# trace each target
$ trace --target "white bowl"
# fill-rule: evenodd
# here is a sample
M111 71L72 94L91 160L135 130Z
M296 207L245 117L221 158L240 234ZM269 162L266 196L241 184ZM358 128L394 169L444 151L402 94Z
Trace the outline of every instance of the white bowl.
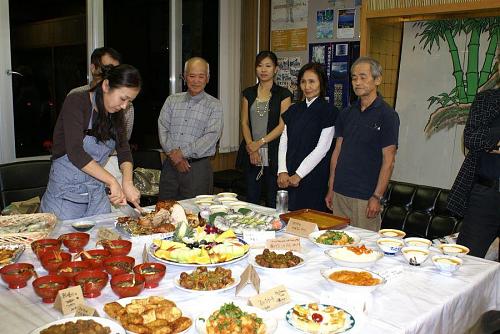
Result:
M196 200L195 203L200 210L202 210L208 208L213 205L214 205L214 202L209 200L204 199L202 200Z
M339 247L326 250L325 254L331 258L334 262L340 266L350 267L357 268L363 268L368 267L374 264L383 257L383 253L372 249L372 255L368 256L364 255L359 256L351 252L346 252L346 247Z
M460 258L455 256L441 255L435 255L431 258L433 263L443 275L452 275L453 272L457 271L462 264L463 264L463 260Z
M199 195L195 197L195 200L199 200L212 201L215 199L215 195Z
M222 204L220 205L225 205L227 206L232 203L237 202L238 202L238 200L237 198L227 197L217 198L218 203Z
M406 233L403 231L395 229L382 229L378 231L378 233L381 237L394 238L401 239L405 237Z
M80 232L86 232L92 229L95 225L96 224L95 221L85 220L83 221L76 221L71 224L72 227L76 230Z
M378 247L387 255L394 255L400 251L404 246L404 242L402 240L394 238L378 238L377 243Z
M322 248L336 248L346 246L346 245L330 245L321 243L316 241L317 238L328 231L326 230L322 230L320 231L316 231L309 234L308 239L312 242L318 246ZM351 232L339 230L332 230L330 231L339 232L343 232L353 239L352 243L347 245L357 245L361 240L361 238L356 234Z
M236 198L238 195L236 193L230 192L220 192L222 193L218 193L217 196L219 199L222 198L227 197Z
M361 293L370 293L386 283L386 280L381 276L373 272L365 270L359 268L341 267L337 267L333 268L321 269L320 271L323 277L331 284L335 287L348 292ZM342 271L342 270L358 272L365 272L371 274L375 278L379 279L380 283L373 285L361 286L363 285L355 285L339 282L331 279L330 276L333 273L338 271Z
M418 266L425 262L425 261L429 256L430 252L429 250L424 248L411 246L407 246L402 248L401 251L404 257L408 262L409 264L414 266Z
M209 209L211 213L212 214L222 212L226 213L228 212L228 208L226 206L222 205L211 205L210 207L209 205Z
M230 207L232 210L237 211L242 208L246 208L248 207L248 203L241 201L231 201L233 202L228 202L226 205Z
M461 257L469 253L469 249L465 246L457 244L442 244L438 245L438 247L444 255L447 255Z
M424 238L414 237L410 237L404 239L406 246L411 246L424 248L428 249L432 244L432 241Z

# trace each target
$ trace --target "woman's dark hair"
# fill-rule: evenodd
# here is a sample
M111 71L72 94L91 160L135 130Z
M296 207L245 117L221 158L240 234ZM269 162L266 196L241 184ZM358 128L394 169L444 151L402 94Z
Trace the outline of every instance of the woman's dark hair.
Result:
M102 82L107 79L110 91L123 87L134 88L141 88L142 80L139 71L133 66L125 64L115 66L110 65L102 67L103 75L103 80L90 90L95 92L95 101L98 113L93 119L92 130L92 135L96 137L97 141L105 141L111 139L117 140L119 136L120 141L126 141L126 134L123 116L123 110L113 113L109 113L105 110L103 98Z
M278 65L278 61L277 57L275 53L271 51L262 51L258 53L255 60L255 67L256 67L266 58L270 58L274 65L275 66L277 67Z
M328 81L326 72L323 65L318 63L312 62L313 63L308 63L303 66L300 70L298 74L298 81L297 81L299 101L303 100L304 96L303 92L300 88L300 83L306 71L312 71L318 76L320 84L320 97L323 98L326 96L327 82Z

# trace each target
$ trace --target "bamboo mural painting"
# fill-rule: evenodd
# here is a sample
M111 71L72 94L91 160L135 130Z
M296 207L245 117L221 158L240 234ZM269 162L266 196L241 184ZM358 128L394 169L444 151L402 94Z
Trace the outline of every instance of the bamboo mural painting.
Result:
M431 55L434 47L440 49L442 42L446 43L449 51L453 68L451 72L455 86L450 92L443 92L428 98L428 109L438 106L430 115L424 130L428 138L438 131L459 124L465 124L471 104L477 92L495 87L498 77L497 67L499 66L495 58L500 39L500 17L492 17L488 18L472 18L448 20L422 21L413 25L420 30L415 36L419 41L419 45ZM468 42L466 61L461 61L455 38L465 33ZM488 45L484 55L480 53L481 34L485 33L488 37ZM481 65L480 59L484 59Z

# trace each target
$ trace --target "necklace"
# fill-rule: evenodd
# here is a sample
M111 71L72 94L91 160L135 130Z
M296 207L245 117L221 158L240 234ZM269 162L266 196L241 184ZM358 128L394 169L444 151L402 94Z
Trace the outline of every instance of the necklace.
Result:
M263 117L269 110L269 105L271 97L271 94L269 94L268 98L265 100L261 100L258 98L256 98L256 112L258 116Z

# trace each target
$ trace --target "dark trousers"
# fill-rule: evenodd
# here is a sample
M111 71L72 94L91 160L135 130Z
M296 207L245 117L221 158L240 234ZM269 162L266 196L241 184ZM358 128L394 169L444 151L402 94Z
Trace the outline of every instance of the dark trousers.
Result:
M484 258L491 244L500 234L500 193L497 189L491 188L475 183L471 192L467 211L464 217L458 238L457 243L465 246L470 249L470 255Z
M264 173L259 180L255 180L261 168L253 165L249 166L245 172L247 191L247 196L246 200L251 203L260 204L261 194L264 189L265 193L266 206L273 208L277 207L276 206L277 180L277 176L271 172L269 167L264 167Z
M169 159L164 162L160 178L159 191L159 200L181 200L196 197L194 196L205 194L212 194L213 190L213 173L209 158L207 158L190 163L191 167L190 171L186 173L180 173L171 165Z

